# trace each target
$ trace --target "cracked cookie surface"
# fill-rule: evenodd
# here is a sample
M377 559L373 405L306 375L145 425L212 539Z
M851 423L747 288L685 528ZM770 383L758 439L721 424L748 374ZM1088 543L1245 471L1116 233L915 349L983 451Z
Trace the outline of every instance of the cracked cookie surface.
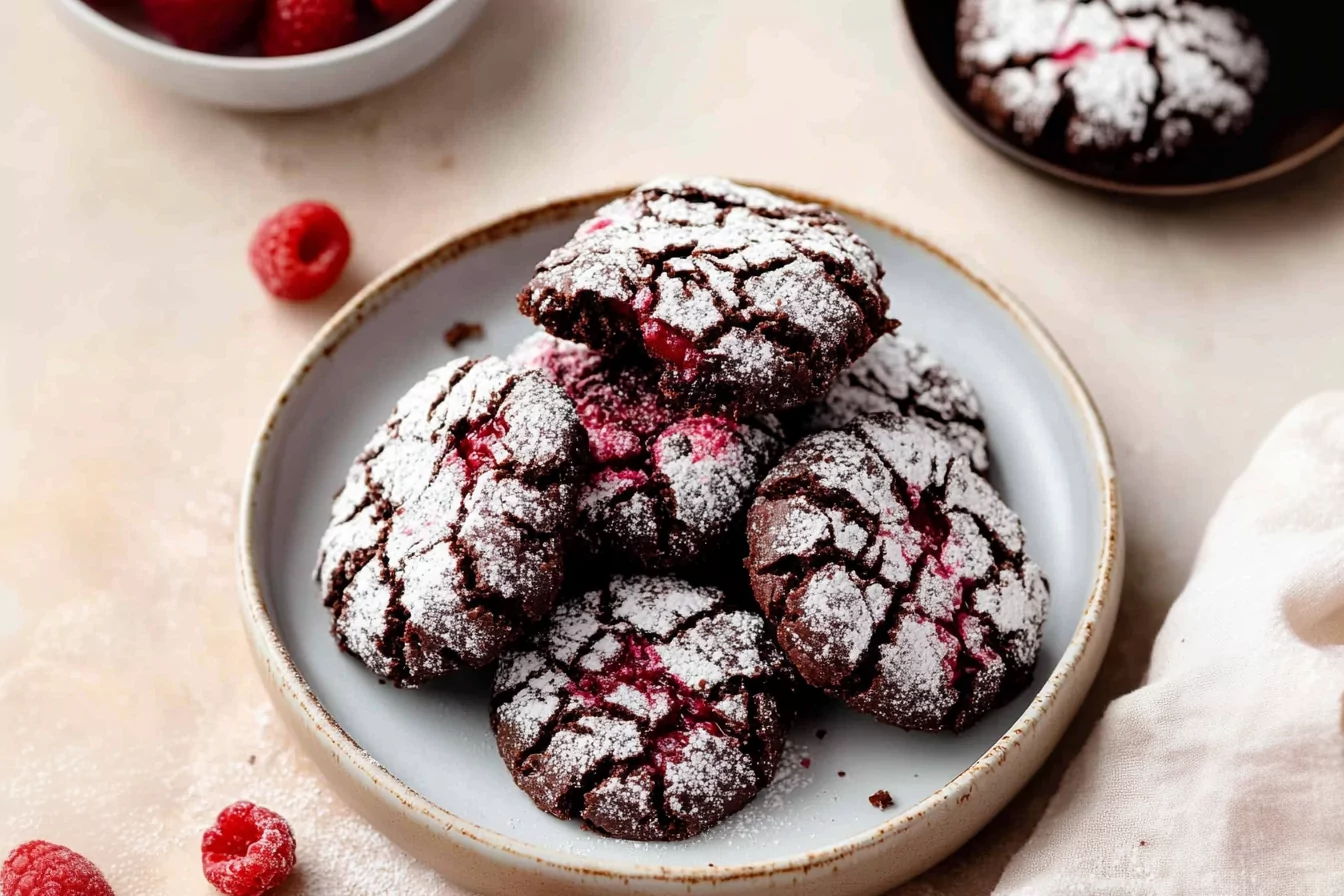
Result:
M742 522L756 485L782 452L784 443L780 425L773 415L761 415L739 423L722 417L687 413L657 390L657 371L630 358L616 361L586 346L539 333L522 342L509 357L518 366L540 370L560 386L575 403L580 420L587 430L592 463L578 500L578 533L588 553L617 568L664 570L685 567L723 554L730 541L741 536Z
M1243 14L1189 0L961 0L957 19L958 63L969 101L990 127L1028 148L1103 174L1132 173L1175 166L1196 158L1215 164L1211 150L1225 150L1252 125L1257 100L1268 78L1269 54Z
M550 620L499 662L491 718L501 755L519 787L543 810L564 819L578 818L605 835L634 840L678 840L701 833L740 809L775 776L798 680L755 610L731 609L719 589L694 586L673 577L615 576L605 586L562 598Z
M539 620L550 610L559 591L563 572L563 534L572 522L587 440L572 403L559 388L536 371L517 371L500 360L461 358L430 373L406 394L351 467L320 544L317 575L338 642L378 674L400 685L415 685L463 667L481 667L496 659L527 623Z
M603 207L565 244L543 260L517 300L521 311L556 336L584 343L608 354L641 353L660 373L660 389L694 411L738 418L792 407L821 396L838 373L895 324L886 318L888 300L880 285L883 269L870 248L832 211L717 178L654 181Z
M839 376L824 398L781 415L787 431L793 436L841 428L860 415L886 412L916 417L949 440L957 452L967 457L977 472L985 473L989 466L988 444L979 399L970 383L949 368L924 345L903 331L882 336L867 353Z
M887 724L928 731L961 730L1020 693L1031 680L1049 596L1042 569L1025 555L1021 521L946 440L917 419L881 414L857 418L844 429L810 435L789 451L762 483L748 517L748 570L756 600L776 627L778 641L806 682Z

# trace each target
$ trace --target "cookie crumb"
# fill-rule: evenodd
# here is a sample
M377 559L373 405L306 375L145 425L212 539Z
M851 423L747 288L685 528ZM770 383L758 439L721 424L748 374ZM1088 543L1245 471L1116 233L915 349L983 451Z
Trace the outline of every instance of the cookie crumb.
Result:
M818 740L824 739L827 733L827 729L818 729L816 732L816 736Z
M446 330L443 337L446 344L451 348L455 348L461 343L470 339L480 339L484 334L484 327L478 323L458 321Z
M893 799L887 790L878 790L868 798L869 803L876 808L883 810L890 808L894 803Z
M256 760L257 758L255 754L249 756L247 762L250 766L256 765Z

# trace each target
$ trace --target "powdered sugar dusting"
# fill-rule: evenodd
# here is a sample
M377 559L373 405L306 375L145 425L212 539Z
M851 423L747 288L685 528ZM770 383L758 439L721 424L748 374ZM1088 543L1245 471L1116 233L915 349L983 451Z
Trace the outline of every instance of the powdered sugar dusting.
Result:
M640 632L666 639L686 621L717 607L722 603L722 595L714 588L693 586L678 580L647 576L618 576L613 578L609 586L612 602L612 618L632 623Z
M840 368L862 351L886 328L887 299L880 286L882 269L871 249L833 212L716 178L654 181L602 209L565 245L550 253L519 298L520 308L553 333L611 351L639 344L661 372L662 390L688 398L691 404L735 416L790 407L820 395ZM785 344L775 334L782 319L799 333Z
M535 372L518 373L497 359L459 359L427 375L399 401L395 411L357 459L334 506L332 523L321 539L317 574L340 642L379 674L410 686L463 666L480 666L492 661L517 633L519 620L535 618L549 608L560 585L561 536L575 505L582 434L574 408L562 391ZM497 610L482 613L477 606L488 597Z
M1038 650L1048 592L1039 568L1023 555L1022 524L965 457L918 417L882 414L858 417L844 429L804 437L764 480L749 515L749 572L758 602L776 623L779 640L805 680L890 724L927 730L961 729L1017 693L1029 680Z
M542 371L571 397L588 434L596 467L580 491L580 533L590 552L621 564L651 569L685 566L720 551L742 516L754 487L784 447L780 426L773 416L764 415L739 423L719 417L689 414L658 392L656 371L625 359L609 359L585 346L539 333L522 342L510 357L515 363Z
M607 587L561 601L550 623L519 651L503 657L497 677L492 721L502 755L518 783L542 809L564 817L579 816L610 835L634 839L677 839L695 834L741 808L772 775L783 737L783 721L796 681L758 614L726 608L723 593L665 577L634 576L614 578Z
M1218 135L1240 134L1251 124L1255 99L1267 81L1268 53L1241 13L1188 0L962 0L958 22L960 70L970 85L970 100L984 111L990 124L1032 146L1042 137L1055 108L1067 108L1066 150L1119 154L1139 164L1177 155L1189 145L1198 125Z
M903 331L882 336L865 355L843 372L823 398L801 409L787 422L804 433L843 427L860 415L887 412L918 417L949 440L982 473L989 467L987 444L978 397L969 383L950 370L928 349Z

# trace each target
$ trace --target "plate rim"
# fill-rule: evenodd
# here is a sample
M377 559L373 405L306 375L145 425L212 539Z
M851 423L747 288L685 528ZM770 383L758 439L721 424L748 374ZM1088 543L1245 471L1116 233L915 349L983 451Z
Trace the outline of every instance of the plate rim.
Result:
M580 856L536 845L457 816L405 784L355 741L327 711L305 680L286 647L266 605L254 543L259 538L258 515L261 480L277 426L293 395L312 371L365 322L405 291L397 287L474 250L626 194L637 185L626 185L546 201L497 217L488 223L433 241L374 279L340 308L302 350L266 411L261 429L251 447L243 481L237 535L238 599L252 654L273 702L285 701L308 718L310 732L324 736L340 767L355 770L370 785L445 836L460 836L469 848L492 860L502 853L567 874L686 885L772 878L778 875L804 874L884 844L950 801L962 802L979 783L1023 752L1015 749L1042 722L1077 666L1107 648L1119 602L1123 549L1123 524L1118 481L1109 436L1087 388L1057 344L1033 314L1015 296L945 248L878 213L793 188L743 178L737 182L758 186L800 201L815 202L885 230L940 259L980 289L1013 320L1063 389L1083 426L1102 499L1102 537L1087 601L1063 654L1021 715L981 757L919 803L863 832L817 849L769 860L723 865L657 865ZM313 745L303 738L296 738L307 753Z

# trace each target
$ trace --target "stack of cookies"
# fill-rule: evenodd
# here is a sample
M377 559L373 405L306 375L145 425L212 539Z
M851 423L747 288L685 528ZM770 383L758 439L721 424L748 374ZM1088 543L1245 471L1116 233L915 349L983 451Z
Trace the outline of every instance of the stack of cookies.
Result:
M1026 556L1023 527L985 478L991 455L974 391L896 326L874 252L831 210L718 179L653 182L607 205L543 261L517 299L521 311L544 328L502 360L459 358L413 386L353 464L320 547L318 574L338 642L375 672L401 686L415 686L462 669L497 664L491 723L513 778L541 809L615 837L665 841L695 836L740 809L775 776L794 706L809 687L888 724L925 731L960 731L1023 691L1033 674L1048 595L1041 569Z

